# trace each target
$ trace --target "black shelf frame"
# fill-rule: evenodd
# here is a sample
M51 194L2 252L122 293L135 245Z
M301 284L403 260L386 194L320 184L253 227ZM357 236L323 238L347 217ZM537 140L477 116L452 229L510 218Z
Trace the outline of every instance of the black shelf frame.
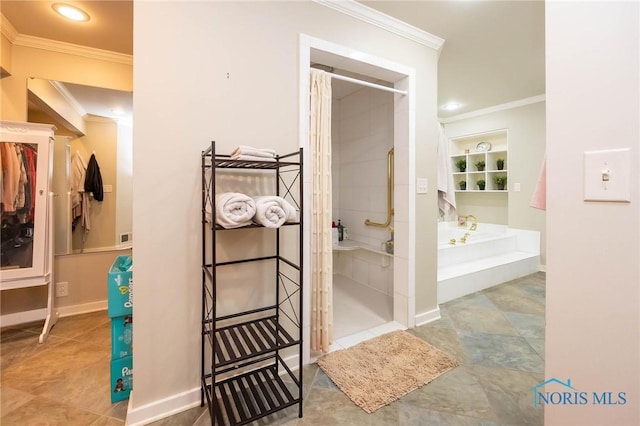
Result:
M203 381L207 402L212 409L214 418L212 424L226 424L243 425L299 403L299 398L295 397L293 387L301 390L302 384L288 368L286 368L290 386L278 374L275 364L247 372L219 382L213 387L210 377ZM283 360L279 359L280 364L286 365Z
M303 150L275 157L273 161L258 161L236 160L227 155L216 154L215 141L202 153L202 289L201 405L208 404L212 425L244 425L298 403L298 416L302 418L302 371L303 261ZM275 246L273 255L218 262L216 255L216 233L234 231L215 224L216 171L221 169L236 170L256 170L276 174L275 195L285 198L299 211L299 221L282 225L299 227L298 263L281 256L280 252L281 228L266 228L255 224L235 229L271 229L275 234ZM275 303L255 309L222 316L217 316L217 268L252 262L273 262L275 270ZM298 370L294 373L282 358L281 350L297 346ZM293 299L296 294L299 300L298 307L294 306ZM293 190L296 184L298 191L297 198ZM287 331L284 322L292 324ZM209 219L206 211L212 212ZM211 236L208 242L206 235Z

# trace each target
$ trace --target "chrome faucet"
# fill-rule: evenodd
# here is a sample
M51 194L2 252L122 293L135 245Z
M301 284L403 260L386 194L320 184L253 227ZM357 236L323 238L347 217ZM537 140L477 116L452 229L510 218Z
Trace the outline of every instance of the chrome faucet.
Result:
M477 229L477 220L475 216L471 215L467 215L466 218L471 220L472 223L469 229L472 231L478 230Z

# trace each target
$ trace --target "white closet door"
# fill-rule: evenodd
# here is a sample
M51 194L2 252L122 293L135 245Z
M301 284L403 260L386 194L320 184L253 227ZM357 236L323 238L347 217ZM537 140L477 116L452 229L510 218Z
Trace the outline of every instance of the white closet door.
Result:
M51 176L51 153L53 137L53 126L40 124L1 121L0 141L3 152L3 195L7 190L14 191L9 186L5 168L6 157L10 152L10 147L30 154L25 154L29 160L23 163L23 172L29 175L29 200L19 208L5 206L9 197L3 197L4 201L1 218L3 236L2 241L2 263L0 267L0 281L2 290L24 286L11 282L27 278L44 277L47 273L46 257L48 205ZM24 187L21 191L28 191Z

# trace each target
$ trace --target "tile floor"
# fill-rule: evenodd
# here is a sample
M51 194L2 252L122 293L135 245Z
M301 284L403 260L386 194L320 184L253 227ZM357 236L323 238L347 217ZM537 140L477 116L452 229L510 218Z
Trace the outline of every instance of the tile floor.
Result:
M385 425L543 425L543 412L541 408L533 408L530 388L544 379L544 339L545 273L537 273L441 305L442 319L424 326L413 328L410 332L455 357L462 365L372 414L367 414L348 399L315 364L307 365L304 372L304 418L297 419L297 406L258 421L253 425ZM37 345L38 327L13 327L2 330L2 388L0 425L123 425L126 412L126 403L110 404L108 398L109 333L108 320L104 312L59 320L46 345ZM206 408L197 407L151 424L155 426L203 426L211 423Z
M105 310L94 313L59 319L45 343L39 345L38 338L42 328L42 321L30 325L2 328L0 340L1 387L0 424L4 426L23 425L100 425L104 426L124 425L128 401L110 404L110 375L111 339L110 321Z

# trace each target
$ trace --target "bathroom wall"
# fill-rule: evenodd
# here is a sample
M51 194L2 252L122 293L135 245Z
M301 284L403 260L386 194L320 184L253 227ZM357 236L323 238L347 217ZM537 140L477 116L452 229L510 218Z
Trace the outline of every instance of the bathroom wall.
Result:
M416 176L427 178L432 184L428 193L416 198L411 214L416 218L416 261L409 272L416 282L416 313L436 309L436 198L433 189L435 179L437 51L368 23L313 2L134 2L135 93L134 106L134 253L136 265L136 326L134 339L138 342L134 364L137 380L128 422L143 421L149 414L177 409L200 402L200 308L201 288L200 215L200 153L213 138L226 153L239 144L273 148L282 153L298 148L300 141L299 115L300 101L299 75L300 35L306 34L414 68L416 93L415 103L403 108L414 108L418 120L408 132L416 137L416 151L410 167L416 167ZM238 237L235 242L239 247L251 248L255 241ZM233 297L240 301L250 293L238 290ZM169 368L172 374L157 375Z
M640 205L640 6L638 2L552 2L546 3L547 195L548 271L546 277L546 322L545 379L571 380L573 388L589 393L589 402L583 405L548 404L544 407L545 425L640 425ZM629 165L630 202L595 202L583 200L584 170L584 151L630 148ZM614 397L611 404L594 403L593 392L600 394L610 392ZM626 403L616 404L619 391L625 393ZM563 387L544 390L563 392Z
M546 147L545 124L545 102L537 102L532 104L503 110L454 121L447 120L445 131L448 138L508 128L508 169L509 175L508 194L496 193L478 193L462 194L456 198L458 212L462 215L472 214L476 216L479 222L506 224L513 228L539 231L541 236L541 264L546 265L546 237L545 212L529 206L538 178ZM515 191L514 183L520 183L520 191Z
M2 65L10 71L11 75L0 79L0 120L27 121L27 79L31 77L75 83L126 91L133 91L132 57L128 55L109 54L108 58L87 49L86 54L63 53L15 44L2 35ZM67 256L54 256L54 282L69 282L69 297L57 298L55 304L63 315L71 314L94 309L104 309L106 305L105 279L108 267L116 256L131 252L126 250ZM1 309L4 314L46 306L46 293L36 287L17 291L2 291Z
M133 129L131 123L122 123L118 122L117 147L117 158L116 163L117 171L116 184L113 189L117 188L116 197L116 206L129 206L125 208L116 207L115 218L115 236L116 246L120 244L120 235L124 233L132 233L132 222L131 207L133 203L132 190L133 192L133 170L132 166L133 160ZM131 242L123 243L125 245Z
M387 153L393 146L394 97L392 93L364 87L338 100L334 100L336 114L332 118L332 127L337 129L338 137L332 140L332 165L338 170L333 183L337 191L333 193L334 207L334 221L340 219L343 226L348 227L348 238L379 249L391 236L388 228L373 227L364 225L365 219L384 224L387 214ZM337 252L334 271L389 295L393 295L393 269L392 262L387 261L382 265L382 256L362 250Z
M92 154L94 154L100 169L103 185L112 185L112 192L104 192L102 201L90 200L90 231L85 233L84 227L78 226L72 233L72 241L74 253L80 253L82 249L89 250L99 248L108 248L112 249L116 246L115 225L116 216L117 170L118 126L114 120L98 117L94 117L85 121L86 135L71 141L71 157L78 151L87 165Z

